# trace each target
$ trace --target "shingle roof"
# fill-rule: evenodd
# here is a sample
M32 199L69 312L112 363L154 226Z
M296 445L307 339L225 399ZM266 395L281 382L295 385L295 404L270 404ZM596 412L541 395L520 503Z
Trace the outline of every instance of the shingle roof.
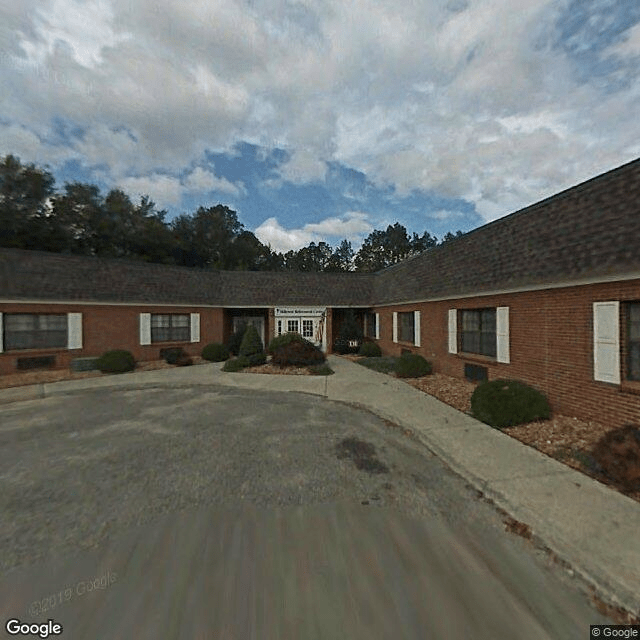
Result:
M20 300L80 301L230 306L320 305L337 306L345 305L358 306L368 305L373 297L373 274L338 273L250 272L229 272L160 265L120 259L112 259L3 248L0 252L0 298Z
M640 272L640 159L631 162L470 232L458 238L380 272L376 284L376 301L389 303L478 293L488 291L542 285Z
M224 272L159 265L127 260L68 255L13 249L0 249L0 299L174 304L226 306L266 306L289 305L363 306L461 295L640 272L640 159L631 162L473 231L376 274L268 272Z

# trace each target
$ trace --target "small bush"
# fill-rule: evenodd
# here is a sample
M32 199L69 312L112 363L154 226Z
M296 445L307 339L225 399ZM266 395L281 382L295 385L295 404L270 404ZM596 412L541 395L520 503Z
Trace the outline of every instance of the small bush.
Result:
M273 355L275 351L295 341L299 341L302 337L299 333L293 332L288 332L275 337L271 340L268 346L267 351L270 355Z
M203 359L213 362L219 362L223 361L228 360L229 356L229 349L224 344L218 343L210 343L204 347L201 354Z
M133 356L129 351L123 350L114 350L103 353L96 361L96 365L99 370L104 373L122 373L134 370L135 366L135 360Z
M593 448L593 457L601 470L613 484L623 491L627 492L640 491L640 427L629 424L614 430L604 435Z
M471 399L472 414L477 419L496 428L502 428L549 418L551 413L547 399L541 392L519 381L513 380L496 380L482 383L475 389Z
M325 354L315 345L298 334L290 333L273 340L269 347L272 354L272 362L282 367L287 366L309 366L318 365L324 363L326 359ZM285 338L287 335L286 339L280 340L280 338ZM274 345L275 340L278 340Z
M256 329L253 325L249 325L246 330L241 344L239 350L239 356L243 356L247 358L251 366L263 364L266 362L266 356L262 341Z
M374 342L365 342L361 344L358 354L367 357L382 357L382 352L378 344Z
M232 359L227 360L223 366L222 370L226 372L235 372L240 371L245 368L251 366L251 365L247 357L240 356L239 357Z
M177 359L175 363L176 366L190 366L194 363L193 362L192 358L185 352L183 352Z
M228 349L230 353L235 356L239 355L239 350L245 333L247 328L247 324L243 322L239 324L238 329L230 337L227 344Z
M334 374L334 371L326 364L321 364L317 365L309 366L309 370L312 375L318 375L325 376Z
M412 378L421 377L432 373L432 365L419 354L405 353L396 361L396 375L400 378Z
M166 363L173 365L176 365L180 359L184 358L186 355L182 347L178 347L174 348L169 348L161 350L161 354Z
M389 374L395 370L398 358L391 356L384 356L382 357L367 357L359 360L358 364L381 373Z

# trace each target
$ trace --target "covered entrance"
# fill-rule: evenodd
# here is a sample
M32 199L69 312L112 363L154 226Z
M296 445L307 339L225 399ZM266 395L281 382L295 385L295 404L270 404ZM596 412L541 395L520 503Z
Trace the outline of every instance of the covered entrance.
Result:
M327 351L326 328L326 319L327 311L326 307L276 307L274 311L275 326L274 336L278 336L288 332L296 332L320 348L325 352Z

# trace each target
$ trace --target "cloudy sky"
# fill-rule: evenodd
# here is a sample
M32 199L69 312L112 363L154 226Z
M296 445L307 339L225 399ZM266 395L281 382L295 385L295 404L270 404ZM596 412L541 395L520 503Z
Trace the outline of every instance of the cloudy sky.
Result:
M23 161L50 166L59 186L77 180L98 184L104 192L119 186L136 199L146 193L172 216L221 203L237 211L242 224L275 249L285 250L324 240L335 246L345 236L357 246L370 231L400 221L410 232L427 230L441 238L447 231L470 230L640 156L640 3L633 0L176 0L21 0L0 8L0 157L12 152Z

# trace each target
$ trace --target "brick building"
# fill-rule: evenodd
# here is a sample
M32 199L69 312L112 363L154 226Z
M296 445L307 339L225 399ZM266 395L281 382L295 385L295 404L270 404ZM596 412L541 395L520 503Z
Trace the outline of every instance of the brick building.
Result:
M640 158L376 274L221 272L172 267L127 261L0 248L0 375L37 363L64 369L77 357L96 356L112 348L128 349L140 361L159 359L159 349L179 345L195 356L207 342L224 342L241 320L254 323L265 341L281 332L296 331L330 351L345 309L354 308L368 336L377 341L385 353L398 354L405 349L424 355L439 373L475 379L516 378L544 391L556 412L618 424L640 421Z

